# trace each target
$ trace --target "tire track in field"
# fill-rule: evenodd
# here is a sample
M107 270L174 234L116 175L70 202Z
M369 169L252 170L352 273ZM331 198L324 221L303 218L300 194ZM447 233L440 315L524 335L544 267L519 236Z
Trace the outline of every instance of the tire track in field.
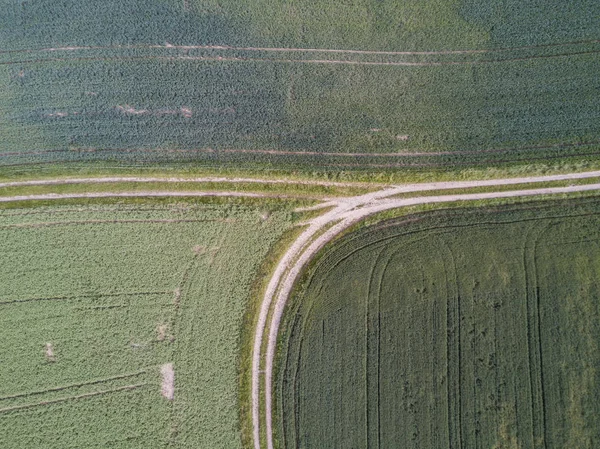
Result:
M265 292L258 319L253 352L252 385L252 404L254 449L261 449L260 430L260 369L262 356L261 349L266 329L267 318L272 310L268 331L264 379L265 419L267 449L273 449L272 396L272 376L279 328L287 300L299 275L307 264L321 248L352 225L373 214L395 208L413 205L504 198L508 198L600 190L600 184L588 184L563 187L467 194L445 195L429 197L417 197L405 199L389 199L389 197L402 192L402 186L388 189L344 200L340 199L336 208L312 220L310 225L291 246L278 264ZM542 182L549 179L543 176L512 179L512 183ZM469 187L488 185L490 181L474 182ZM334 224L319 236L322 228ZM450 182L445 185L455 187L458 183ZM498 185L503 185L499 180L491 180Z
M447 343L446 347L447 361L447 406L448 414L447 418L449 443L448 448L464 449L462 425L462 388L461 384L462 374L461 319L461 302L458 284L456 265L452 251L442 236L438 236L437 240L442 251L441 255L445 272L446 292L448 300L446 304L446 317ZM456 362L450 364L451 359Z
M527 316L527 343L529 358L529 382L531 399L532 439L533 447L541 447L546 448L547 441L546 434L545 397L543 375L543 363L541 341L541 317L539 299L539 290L537 278L536 257L538 242L545 232L551 227L552 223L545 222L531 228L526 237L524 256L524 263L526 298Z
M368 294L365 304L365 413L365 431L366 449L380 448L379 383L379 360L377 360L377 373L376 388L371 385L370 376L369 377L370 369L369 363L371 348L376 345L377 351L377 357L379 357L380 341L380 327L376 328L374 320L372 316L371 302L376 303L376 309L379 318L379 296L382 277L392 256L388 255L386 250L382 247L379 251L370 270L367 290ZM377 396L377 413L373 413L369 406L369 397ZM386 252L386 263L383 264L382 274L377 273L382 255ZM373 338L373 342L371 342L371 330L376 329L375 333L377 338ZM374 285L374 278L377 278L377 286ZM374 439L375 443L371 444Z
M91 220L64 221L50 222L21 223L6 225L0 225L0 229L31 228L41 228L67 226L82 226L108 224L143 224L147 223L160 224L185 223L223 222L226 221L221 219L107 219L103 220L99 219L95 219Z
M79 387L99 384L138 376L147 373L146 369L132 373L122 374L106 378L92 380L87 382L66 385L57 387L53 387L43 390L21 393L8 396L0 397L0 401L25 397L43 394L51 392L56 392Z
M466 61L409 62L405 61L367 61L320 59L300 59L266 58L194 56L163 56L157 55L135 56L109 56L87 57L57 58L45 58L0 62L0 65L33 64L52 62L81 61L111 61L116 60L121 61L150 60L185 61L230 62L255 62L305 64L323 64L369 66L400 66L417 67L440 66L475 65L491 64L496 63L525 61L587 55L600 54L600 50L584 50L573 52L568 52L545 55L536 55L516 57L509 57L501 59L485 59Z
M1 54L47 52L94 50L133 49L168 49L191 50L216 50L262 52L285 52L355 54L368 55L404 55L408 56L429 55L477 54L488 53L494 53L523 50L548 48L600 43L599 39L590 39L559 43L553 43L522 46L479 49L446 50L432 51L391 51L347 49L313 48L281 47L262 47L218 45L177 45L167 44L163 45L149 44L103 46L72 46L16 49L0 51Z
M220 149L206 148L184 149L170 149L166 150L145 148L132 149L116 148L84 148L75 150L69 149L59 149L0 153L0 157L5 157L41 155L60 153L67 153L71 154L75 152L87 153L104 152L159 154L163 152L184 154L191 153L222 154L258 154L280 156L302 156L348 158L364 157L379 158L407 158L462 155L497 154L516 152L526 152L566 148L575 148L600 144L600 139L586 142L570 143L562 143L547 145L534 145L519 147L485 149L481 150L435 151L428 152L423 150L379 153L351 152L353 153L307 151L234 149L235 148ZM339 166L398 167L410 166L410 164L337 164ZM439 163L424 163L422 164L414 164L414 166L439 166ZM321 185L334 185L333 182ZM28 164L11 164L15 166ZM579 153L571 156L581 156ZM562 155L560 157L571 157ZM253 182L251 181L239 181L243 182ZM326 164L335 166L336 164Z
M0 301L0 306L14 304L43 301L56 301L69 300L83 298L95 298L99 297L104 298L108 297L131 296L145 296L160 295L168 293L170 291L148 291L146 292L126 292L103 294L85 294L69 296L44 297L10 300Z
M134 390L142 387L148 385L148 383L139 383L116 388L114 389L100 391L73 396L47 401L38 402L38 403L9 407L0 409L0 414L23 410L49 405L75 400L85 399L89 398L118 392Z

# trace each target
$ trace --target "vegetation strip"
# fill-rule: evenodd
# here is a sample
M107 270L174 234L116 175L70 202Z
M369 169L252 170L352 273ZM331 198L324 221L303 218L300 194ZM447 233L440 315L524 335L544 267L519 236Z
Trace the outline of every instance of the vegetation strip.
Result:
M281 195L274 195L244 192L210 192L206 191L188 192L168 191L164 192L156 191L149 191L145 192L105 192L83 193L58 194L23 195L8 197L0 197L0 202L12 202L34 200L54 200L67 199L90 198L107 198L120 197L124 198L147 197L247 197L251 198L282 197L286 197Z
M265 179L258 178L226 177L202 177L198 178L172 177L141 177L125 176L123 177L111 177L77 178L52 179L21 181L0 182L0 188L11 187L48 185L77 184L116 183L124 182L147 183L157 182L162 183L234 183L283 184L291 184L310 185L330 187L349 187L382 186L386 184L378 183L342 182L311 180Z

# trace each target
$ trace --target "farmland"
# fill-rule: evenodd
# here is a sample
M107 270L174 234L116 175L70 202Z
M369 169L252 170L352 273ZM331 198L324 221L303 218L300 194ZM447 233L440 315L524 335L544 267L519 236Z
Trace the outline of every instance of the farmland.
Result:
M243 315L258 268L272 246L293 223L291 211L281 204L259 205L173 200L160 202L147 199L142 202L113 204L93 203L0 209L0 266L0 329L0 447L10 448L151 448L166 447L195 448L241 448L238 419L238 351Z
M600 1L581 0L0 0L0 448L133 448L280 449L309 448L588 449L600 446L600 239Z
M183 0L107 1L20 2L0 0L0 32L0 166L4 172L18 168L97 161L143 165L192 162L200 166L258 169L274 167L382 170L401 167L442 168L593 158L600 152L599 37L595 18L600 12L598 1L586 0L534 3L514 1L500 3L484 0L404 2L390 1L325 2L257 0L252 2Z
M597 368L600 358L600 307L598 301L600 202L595 198L457 210L443 210L382 222L350 234L332 245L310 266L286 311L278 359L279 370L276 383L278 438L280 448L323 447L396 447L400 441L406 448L480 447L484 448L595 447L600 438L598 427L600 389Z

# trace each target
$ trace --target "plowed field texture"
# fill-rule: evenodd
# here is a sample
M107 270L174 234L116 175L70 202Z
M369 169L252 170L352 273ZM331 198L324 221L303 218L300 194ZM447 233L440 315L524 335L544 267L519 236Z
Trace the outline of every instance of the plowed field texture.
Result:
M277 381L279 448L374 448L471 449L600 448L600 243L597 230L600 226L600 199L578 201L537 203L516 206L430 213L382 223L350 235L331 247L316 263L288 311L278 362L280 369Z
M241 448L238 426L238 353L242 319L257 269L269 248L291 223L288 211L273 211L266 219L253 207L199 204L148 204L128 205L74 205L0 210L0 447L8 449L127 448Z
M353 1L275 0L61 0L0 0L0 168L5 171L91 160L122 164L193 161L205 166L240 165L244 167L325 167L342 170L365 167L375 170L405 166L445 168L572 158L595 158L600 152L600 3L596 0L497 1L493 0L357 0Z

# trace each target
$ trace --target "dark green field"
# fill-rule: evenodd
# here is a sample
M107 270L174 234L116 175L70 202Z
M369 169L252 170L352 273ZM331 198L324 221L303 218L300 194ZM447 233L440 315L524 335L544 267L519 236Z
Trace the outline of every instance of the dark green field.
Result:
M600 446L600 244L597 231L600 226L600 200L593 198L477 209L438 211L380 223L349 235L324 252L305 277L304 286L288 309L278 362L280 369L276 385L280 448L525 448L595 448Z
M255 0L251 2L182 0L34 1L0 0L0 167L4 172L30 166L94 160L132 164L191 161L208 166L361 168L381 169L408 166L445 168L586 157L595 158L600 151L600 31L597 21L600 5L596 0L529 2L484 0L399 2L395 0L321 1ZM328 52L321 49L358 50L368 52ZM433 53L383 54L372 51Z

